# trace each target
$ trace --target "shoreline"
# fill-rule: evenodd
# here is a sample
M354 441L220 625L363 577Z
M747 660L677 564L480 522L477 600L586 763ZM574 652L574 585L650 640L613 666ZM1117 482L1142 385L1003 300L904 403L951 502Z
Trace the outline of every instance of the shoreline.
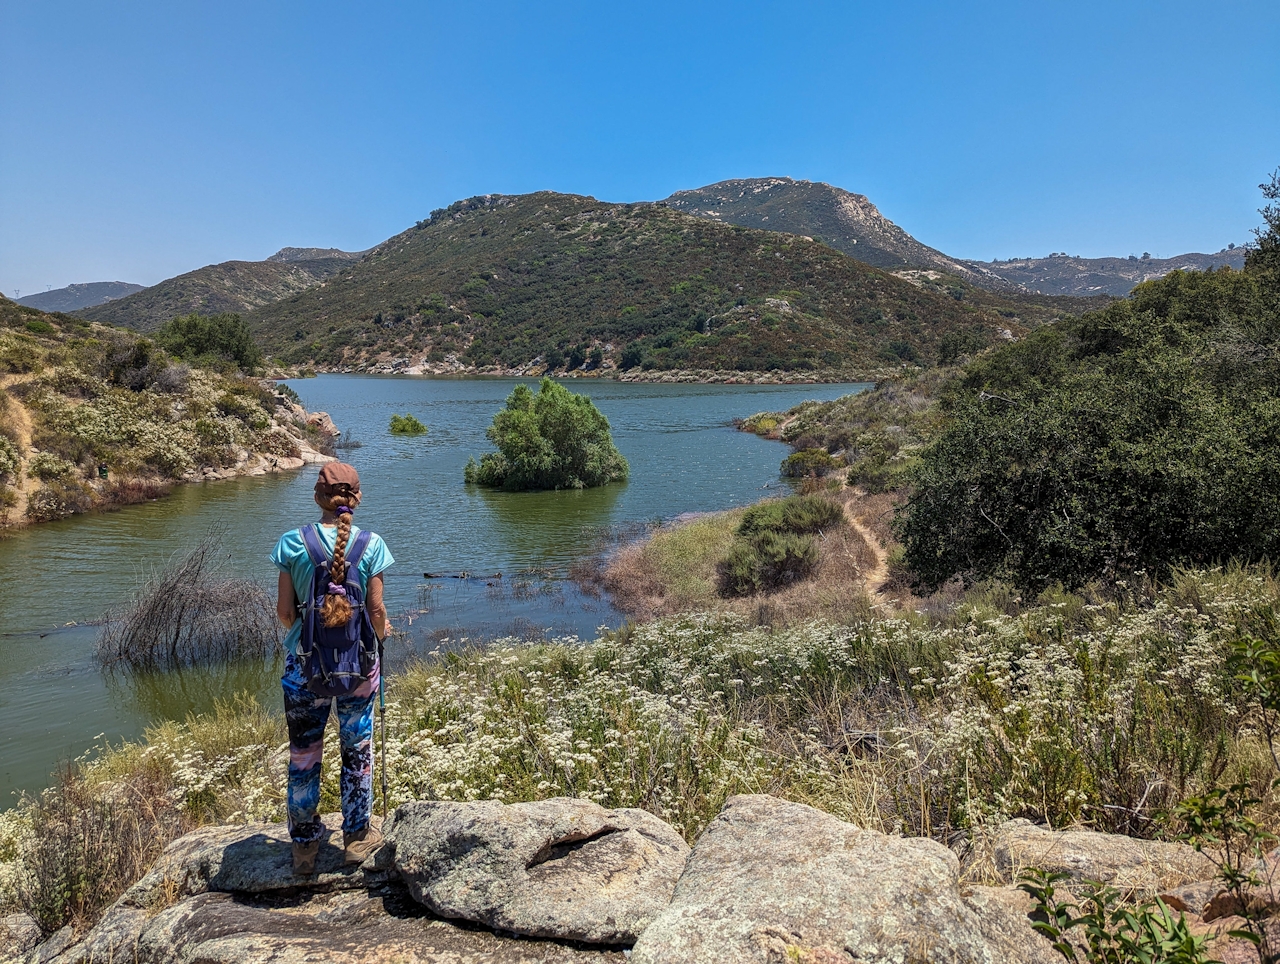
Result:
M111 476L69 481L76 489L54 515L33 516L30 512L32 498L46 486L29 470L32 461L41 451L31 447L28 429L24 454L20 457L19 484L12 489L16 497L12 505L0 507L0 539L32 526L76 516L116 511L130 505L137 505L167 497L175 486L292 471L333 461L336 457L322 452L311 441L312 436L322 445L341 434L326 412L307 412L301 405L280 396L267 431L288 436L297 455L278 455L241 446L234 446L235 462L226 466L199 465L177 477L165 477L158 473L122 472ZM20 424L31 425L31 414L23 403L17 402Z
M642 371L638 369L623 371L612 368L549 373L543 366L503 368L495 366L480 367L440 363L411 365L402 359L395 362L381 362L370 365L286 366L269 368L266 377L276 381L311 377L321 374L342 374L447 378L533 378L550 377L560 380L601 380L625 383L763 385L873 384L886 378L899 377L918 370L913 366L859 372L824 370L814 372L695 370L676 369Z

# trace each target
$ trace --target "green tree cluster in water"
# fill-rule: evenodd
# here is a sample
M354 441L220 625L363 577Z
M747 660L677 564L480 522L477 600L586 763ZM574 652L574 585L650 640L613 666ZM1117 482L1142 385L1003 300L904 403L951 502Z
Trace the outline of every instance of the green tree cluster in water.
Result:
M1003 577L1033 591L1057 582L1074 587L1100 576L1119 577L1140 570L1160 572L1177 563L1210 564L1233 557L1256 559L1280 555L1280 272L1275 255L1280 237L1280 216L1273 205L1263 210L1267 224L1243 271L1181 272L1138 286L1129 298L1102 311L1041 328L1023 340L978 360L943 396L947 425L924 452L913 477L914 493L898 521L908 564L928 587L958 575L971 579ZM1263 188L1270 200L1280 195L1276 178Z
M485 434L500 450L483 456L479 463L469 459L465 472L466 482L513 491L592 487L627 479L630 466L613 444L608 421L588 398L571 392L545 377L536 395L527 384L518 385L507 399L505 408L497 413Z

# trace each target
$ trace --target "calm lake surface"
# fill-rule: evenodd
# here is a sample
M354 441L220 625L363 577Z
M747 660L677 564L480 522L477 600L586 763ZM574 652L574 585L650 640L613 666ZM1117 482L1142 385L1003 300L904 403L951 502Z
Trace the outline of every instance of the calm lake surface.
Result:
M787 448L732 429L731 419L763 410L782 410L807 399L832 399L869 385L754 386L624 384L606 381L569 380L571 390L589 395L610 420L616 444L631 463L630 483L579 492L493 493L462 484L466 458L491 450L483 432L517 380L408 378L334 375L290 382L309 410L324 410L365 445L339 454L360 469L364 497L357 524L383 534L397 560L387 577L388 610L412 638L389 654L393 661L460 640L550 634L592 638L600 626L616 626L622 619L606 602L580 593L564 576L570 563L596 549L602 536L648 522L751 503L782 487L777 470ZM0 543L0 810L12 804L14 792L43 788L57 762L85 753L100 739L135 738L152 720L183 717L239 690L255 692L270 705L277 697L271 669L257 666L162 674L148 678L103 675L90 660L97 628L83 625L129 597L143 577L192 545L213 526L221 527L231 566L271 587L276 572L266 558L280 532L314 519L314 467L295 473L184 486L157 503L30 528ZM413 413L431 428L424 438L398 438L386 431L392 413ZM473 579L423 579L426 573L472 573Z

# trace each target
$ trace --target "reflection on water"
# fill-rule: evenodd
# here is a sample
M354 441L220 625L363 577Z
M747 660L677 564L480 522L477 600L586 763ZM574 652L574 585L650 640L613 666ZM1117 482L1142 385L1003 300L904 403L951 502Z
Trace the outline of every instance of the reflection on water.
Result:
M565 490L549 493L509 493L473 487L471 494L479 499L487 515L485 525L500 534L507 549L516 557L526 560L546 559L549 563L570 561L592 548L598 530L610 524L627 484L580 490ZM500 571L500 566L480 566L488 572Z
M714 510L755 501L777 486L783 447L731 429L732 418L846 394L856 386L641 385L574 380L571 390L589 394L611 421L616 444L632 465L630 483L579 492L500 493L463 485L465 460L491 450L484 431L516 381L507 379L443 379L324 376L292 383L309 409L324 410L364 445L343 455L360 470L365 497L356 521L383 534L398 561L387 577L387 605L410 637L391 646L390 666L449 640L552 634L594 635L596 628L620 621L605 600L585 596L562 577L570 563L594 548L600 532L692 512ZM186 717L241 689L261 694L266 705L276 705L275 667L200 668L145 678L104 677L91 663L93 627L52 630L73 621L91 620L128 597L142 578L176 554L185 553L213 524L224 527L230 566L245 576L274 586L275 573L267 557L279 533L314 519L313 471L179 487L164 501L35 527L0 542L0 759L0 807L9 803L11 790L40 788L58 759L77 756L103 731L112 739L137 737L150 720ZM417 439L389 435L390 414L408 411L427 423L431 433ZM425 572L497 574L504 578L424 580ZM530 570L545 571L539 579L520 574Z
M275 682L283 672L283 658L251 660L205 666L183 667L165 670L140 671L116 670L104 674L107 690L112 698L135 708L149 719L183 719L189 714L207 712L239 693L253 694L263 705L274 706L282 700Z

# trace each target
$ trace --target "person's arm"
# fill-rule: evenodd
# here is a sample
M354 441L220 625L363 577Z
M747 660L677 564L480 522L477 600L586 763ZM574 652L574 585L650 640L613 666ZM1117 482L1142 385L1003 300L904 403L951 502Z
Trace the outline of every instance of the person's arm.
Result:
M278 586L277 615L283 626L287 629L291 627L297 617L297 598L291 574L281 571L278 575Z
M379 639L385 639L389 632L389 625L387 619L387 612L384 602L384 580L381 572L369 579L367 591L366 606L375 632Z

